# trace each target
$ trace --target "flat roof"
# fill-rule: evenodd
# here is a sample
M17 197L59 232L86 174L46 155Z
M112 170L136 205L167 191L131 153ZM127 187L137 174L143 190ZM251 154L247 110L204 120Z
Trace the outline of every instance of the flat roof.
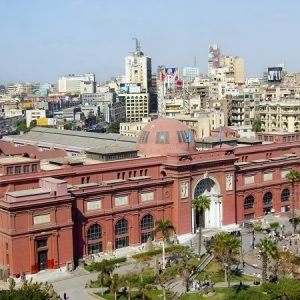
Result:
M36 144L51 148L56 147L54 148L67 149L77 151L108 146L115 147L123 147L123 148L135 146L137 138L135 137L130 137L117 134L98 133L78 131L53 129L53 128L34 127L31 131L20 136L8 136L3 139L12 141L16 143L29 144L27 143Z
M10 164L15 163L32 162L36 162L40 160L38 160L26 157L20 156L12 156L10 157L6 157L0 158L0 164Z
M218 142L219 144L220 140L218 136L210 136L208 137L201 138L197 138L194 140L198 143L211 143ZM223 137L221 139L221 143L231 141L236 141L239 139L235 138Z
M111 147L110 146L106 147L92 148L86 151L86 153L103 154L112 154L123 153L132 152L136 152L139 151L135 148L137 147L130 147L126 148L118 147Z
M67 183L65 182L67 181L51 177L45 177L47 178L42 178L40 179L44 180L48 182L59 184L63 183Z
M31 196L42 194L50 193L51 191L50 189L38 188L35 189L23 190L22 191L8 192L6 194L16 198L20 197Z

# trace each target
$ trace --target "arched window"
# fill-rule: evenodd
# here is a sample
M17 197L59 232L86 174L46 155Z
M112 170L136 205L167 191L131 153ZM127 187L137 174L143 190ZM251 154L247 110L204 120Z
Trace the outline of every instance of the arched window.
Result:
M87 235L87 239L90 240L100 239L102 236L102 230L100 225L99 224L95 224L91 226L90 227L88 230Z
M263 204L264 206L268 206L272 205L272 193L270 192L268 192L264 194L263 200Z
M87 232L87 240L88 254L90 254L102 252L102 227L98 224L94 224L90 226Z
M250 195L246 197L244 201L244 209L248 209L253 208L254 204L254 197L251 195Z
M281 193L281 201L289 201L289 199L290 193L288 189L284 189Z
M123 219L119 221L118 221L115 226L115 233L116 235L120 235L123 234L128 233L128 221L124 219Z
M154 227L154 220L152 216L153 215L148 214L144 216L141 221L141 230L146 230L150 229Z
M129 230L128 221L124 219L120 219L115 225L115 247L116 249L125 247L129 246Z
M154 219L152 215L148 214L142 218L140 223L141 231L141 243L143 243L147 242L147 241L150 236L153 240L154 234Z

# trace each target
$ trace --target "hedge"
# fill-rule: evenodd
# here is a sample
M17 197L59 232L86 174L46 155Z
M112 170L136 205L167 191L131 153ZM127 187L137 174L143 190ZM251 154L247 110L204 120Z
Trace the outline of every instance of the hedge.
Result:
M161 248L159 249L152 250L145 252L139 253L132 256L132 258L137 259L142 259L146 260L151 258L153 256L158 255L162 253L162 249ZM173 252L171 251L179 250L179 251L188 247L180 245L172 245L170 246L165 248L165 252L168 253Z
M105 259L100 262L94 262L88 265L86 265L84 266L85 270L89 271L90 272L97 271L98 268L100 264L106 264L108 266L113 266L113 265L126 262L127 258L125 257L119 257L121 258L117 258L108 260Z

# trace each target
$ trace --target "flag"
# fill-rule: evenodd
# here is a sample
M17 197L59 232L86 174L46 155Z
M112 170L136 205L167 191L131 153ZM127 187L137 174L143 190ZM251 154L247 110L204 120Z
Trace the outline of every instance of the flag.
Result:
M191 134L190 130L188 130L186 138L188 144L192 143L191 142Z
M220 126L219 131L219 139L220 147L221 149L222 137L222 129Z

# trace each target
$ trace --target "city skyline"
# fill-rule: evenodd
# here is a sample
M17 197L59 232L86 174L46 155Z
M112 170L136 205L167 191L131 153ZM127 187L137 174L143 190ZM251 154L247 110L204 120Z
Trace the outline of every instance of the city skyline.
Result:
M135 44L131 37L136 37L140 40L142 51L152 58L152 70L155 71L157 65L180 67L192 65L196 56L200 73L207 73L208 45L215 42L220 46L222 54L239 56L245 60L245 72L247 77L261 77L265 67L284 63L289 72L300 71L300 64L296 60L300 45L295 39L299 28L299 22L296 14L300 5L295 1L268 4L255 1L244 3L237 1L229 1L215 4L208 1L186 1L184 7L180 1L165 1L158 4L154 1L141 4L137 1L115 1L113 6L110 2L90 0L44 1L37 5L37 1L9 1L3 0L0 5L3 16L0 21L0 31L3 41L0 53L2 60L0 82L29 81L47 81L56 82L59 76L71 73L79 74L94 72L98 81L105 81L112 77L125 74L124 57L134 50Z

